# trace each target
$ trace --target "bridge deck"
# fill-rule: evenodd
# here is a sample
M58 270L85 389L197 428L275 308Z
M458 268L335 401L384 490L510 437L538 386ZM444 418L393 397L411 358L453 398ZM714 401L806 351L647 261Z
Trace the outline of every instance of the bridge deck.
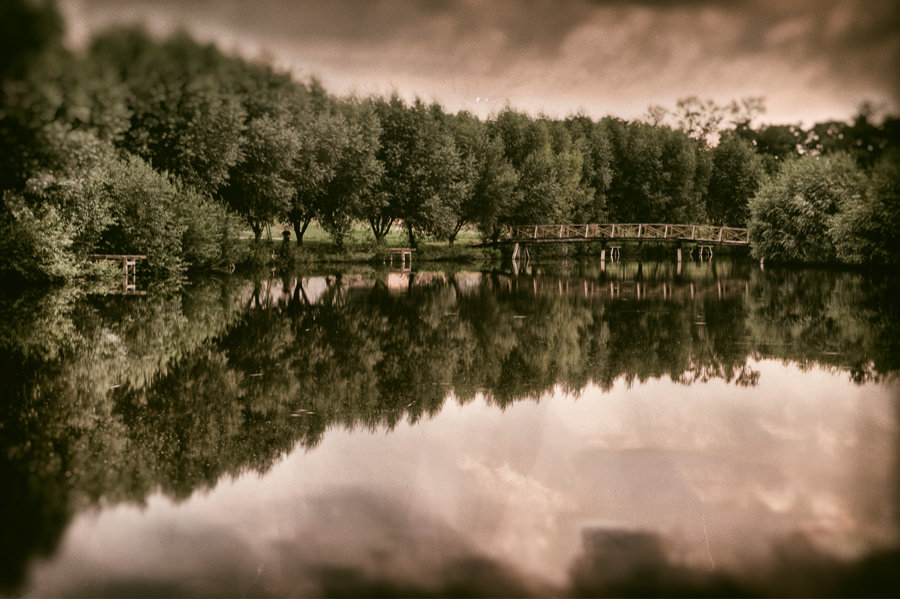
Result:
M669 241L674 242L700 242L707 244L746 246L750 244L748 229L710 225L696 225L645 223L629 223L627 224L591 224L575 225L571 224L514 226L510 227L509 236L501 241L508 243L555 243L614 240L618 241L635 240Z

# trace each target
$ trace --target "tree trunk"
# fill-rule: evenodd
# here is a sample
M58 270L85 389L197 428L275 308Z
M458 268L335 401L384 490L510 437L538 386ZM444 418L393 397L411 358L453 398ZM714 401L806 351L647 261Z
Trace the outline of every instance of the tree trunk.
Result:
M377 244L382 244L387 234L388 234L393 223L393 219L388 220L372 218L369 218L368 220Z
M303 236L309 225L311 221L311 218L305 218L301 224L299 220L296 220L292 222L293 227L297 238L297 245L302 246L303 241Z
M407 230L410 248L417 249L417 240L416 240L413 228L411 225L407 224Z
M461 221L458 221L454 229L450 234L448 240L448 244L451 248L454 244L455 240L461 229L463 224Z

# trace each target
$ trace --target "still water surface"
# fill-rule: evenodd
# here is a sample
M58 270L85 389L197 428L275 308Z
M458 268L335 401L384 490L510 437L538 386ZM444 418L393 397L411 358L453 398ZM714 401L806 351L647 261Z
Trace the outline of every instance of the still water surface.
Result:
M889 276L827 271L766 270L720 260L713 264L617 263L601 274L592 264L536 268L518 275L502 271L289 275L267 280L202 280L178 291L150 289L145 297L89 295L70 290L0 299L3 409L0 589L9 596L247 596L748 594L856 595L874 592L896 595L900 538L900 414L898 282Z

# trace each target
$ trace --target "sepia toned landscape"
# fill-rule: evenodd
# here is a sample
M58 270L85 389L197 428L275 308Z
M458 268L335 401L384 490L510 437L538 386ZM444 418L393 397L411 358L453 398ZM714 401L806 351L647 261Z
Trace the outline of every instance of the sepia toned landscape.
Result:
M897 596L900 592L900 144L900 6L888 1L737 1L269 1L9 0L0 6L0 281L0 597L194 597Z

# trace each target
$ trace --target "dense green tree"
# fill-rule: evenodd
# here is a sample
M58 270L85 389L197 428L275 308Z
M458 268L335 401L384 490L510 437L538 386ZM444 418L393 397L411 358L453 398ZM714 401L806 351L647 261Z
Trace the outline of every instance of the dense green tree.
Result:
M178 218L177 204L186 200L174 183L137 156L130 156L115 163L106 174L106 193L116 201L109 202L114 223L104 231L98 246L102 253L125 254L143 254L147 256L147 265L152 269L163 271L174 271L184 266L181 240L188 226Z
M517 172L517 182L510 205L510 212L505 215L506 224L562 223L570 221L575 206L584 201L584 191L580 185L583 160L580 148L573 141L567 130L560 124L545 118L533 119L522 113L507 109L499 114L490 125L503 142L505 155Z
M289 176L293 192L283 216L293 227L298 245L302 244L304 233L313 219L319 213L329 182L335 177L338 163L350 144L346 121L339 116L326 112L318 113L306 112L296 120L297 146L294 165Z
M0 240L0 270L17 277L33 280L67 280L81 273L77 255L93 251L103 233L114 221L112 210L113 200L105 185L108 170L119 161L110 143L102 141L92 132L72 129L62 122L53 122L34 132L36 143L43 148L41 159L19 192L6 190L0 213L0 221L4 234Z
M132 28L112 31L97 38L90 47L92 60L116 70L129 92L128 108L131 113L131 124L125 136L123 147L149 161L155 168L173 173L186 183L207 194L213 194L225 184L231 167L239 161L246 110L233 90L235 77L243 73L213 46L201 46L184 35L175 36L160 44L154 41L142 30Z
M841 204L839 212L830 222L828 234L835 246L839 259L844 262L858 264L871 263L893 265L900 263L900 150L895 149L883 155L870 173L863 192L846 198Z
M753 254L757 257L780 261L803 262L827 262L837 259L834 242L828 232L832 219L846 206L860 201L864 186L863 174L854 161L846 154L837 154L823 157L805 156L785 163L778 174L764 183L750 202L750 218L749 225Z
M373 194L382 176L383 166L377 158L381 127L372 105L366 102L348 101L337 105L337 109L344 131L344 144L334 168L333 175L324 187L317 209L316 215L320 223L339 247L343 245L343 241L366 199Z
M745 226L747 222L749 201L755 194L764 175L764 171L761 160L748 142L731 132L726 132L716 147L711 149L711 172L706 194L706 213L711 223L719 225Z
M33 281L62 281L70 279L78 274L75 258L71 251L74 234L73 228L56 207L49 205L30 206L22 196L14 192L6 191L3 196L2 214L0 214L0 250L2 254L0 261L0 274Z
M322 108L316 108L317 112L305 111L296 120L300 142L295 166L291 178L295 192L284 216L293 226L299 245L310 222L315 218L330 235L337 246L341 247L362 199L369 193L380 178L382 169L376 158L380 129L377 118L370 104L350 101L317 102Z
M582 155L582 170L580 183L584 190L583 200L573 208L573 218L577 223L602 223L608 220L607 194L612 180L612 149L604 128L598 123L584 116L577 116L568 118L565 123Z
M455 222L454 216L459 199L456 187L460 178L460 159L451 134L445 124L442 112L439 107L426 105L418 99L409 107L396 94L387 100L375 100L375 107L382 129L378 158L385 170L375 190L367 196L367 202L361 206L361 213L369 223L377 241L383 239L395 221L402 220L411 244L414 248L420 235L432 235L445 239L449 237Z
M863 104L851 122L829 121L815 124L808 133L806 143L806 151L817 154L825 154L839 152L850 153L859 164L867 169L873 167L884 153L900 146L900 121L895 117L887 117L878 125L873 120L871 105Z
M253 232L255 241L259 241L264 228L279 215L283 214L288 210L290 199L295 192L291 183L291 173L294 168L300 137L288 122L265 116L251 120L247 126L241 151L243 159L231 169L228 183L220 193L229 207L243 219Z
M786 161L798 156L807 136L806 132L798 125L767 125L755 130L748 127L735 129L738 134L748 140L762 159L767 173L771 175L776 174Z
M484 238L496 240L501 232L499 224L502 215L510 210L509 202L513 195L516 179L516 172L503 155L502 141L497 136L492 136L486 125L476 117L465 111L450 117L449 123L460 158L460 178L455 190L459 194L455 222L449 238L451 244L463 226L477 224Z
M602 121L611 141L613 152L613 175L609 193L610 218L615 222L668 222L672 223L701 222L706 218L701 199L705 191L709 173L708 157L701 153L697 142L681 132L664 127L656 127L640 122L627 122L609 118Z

